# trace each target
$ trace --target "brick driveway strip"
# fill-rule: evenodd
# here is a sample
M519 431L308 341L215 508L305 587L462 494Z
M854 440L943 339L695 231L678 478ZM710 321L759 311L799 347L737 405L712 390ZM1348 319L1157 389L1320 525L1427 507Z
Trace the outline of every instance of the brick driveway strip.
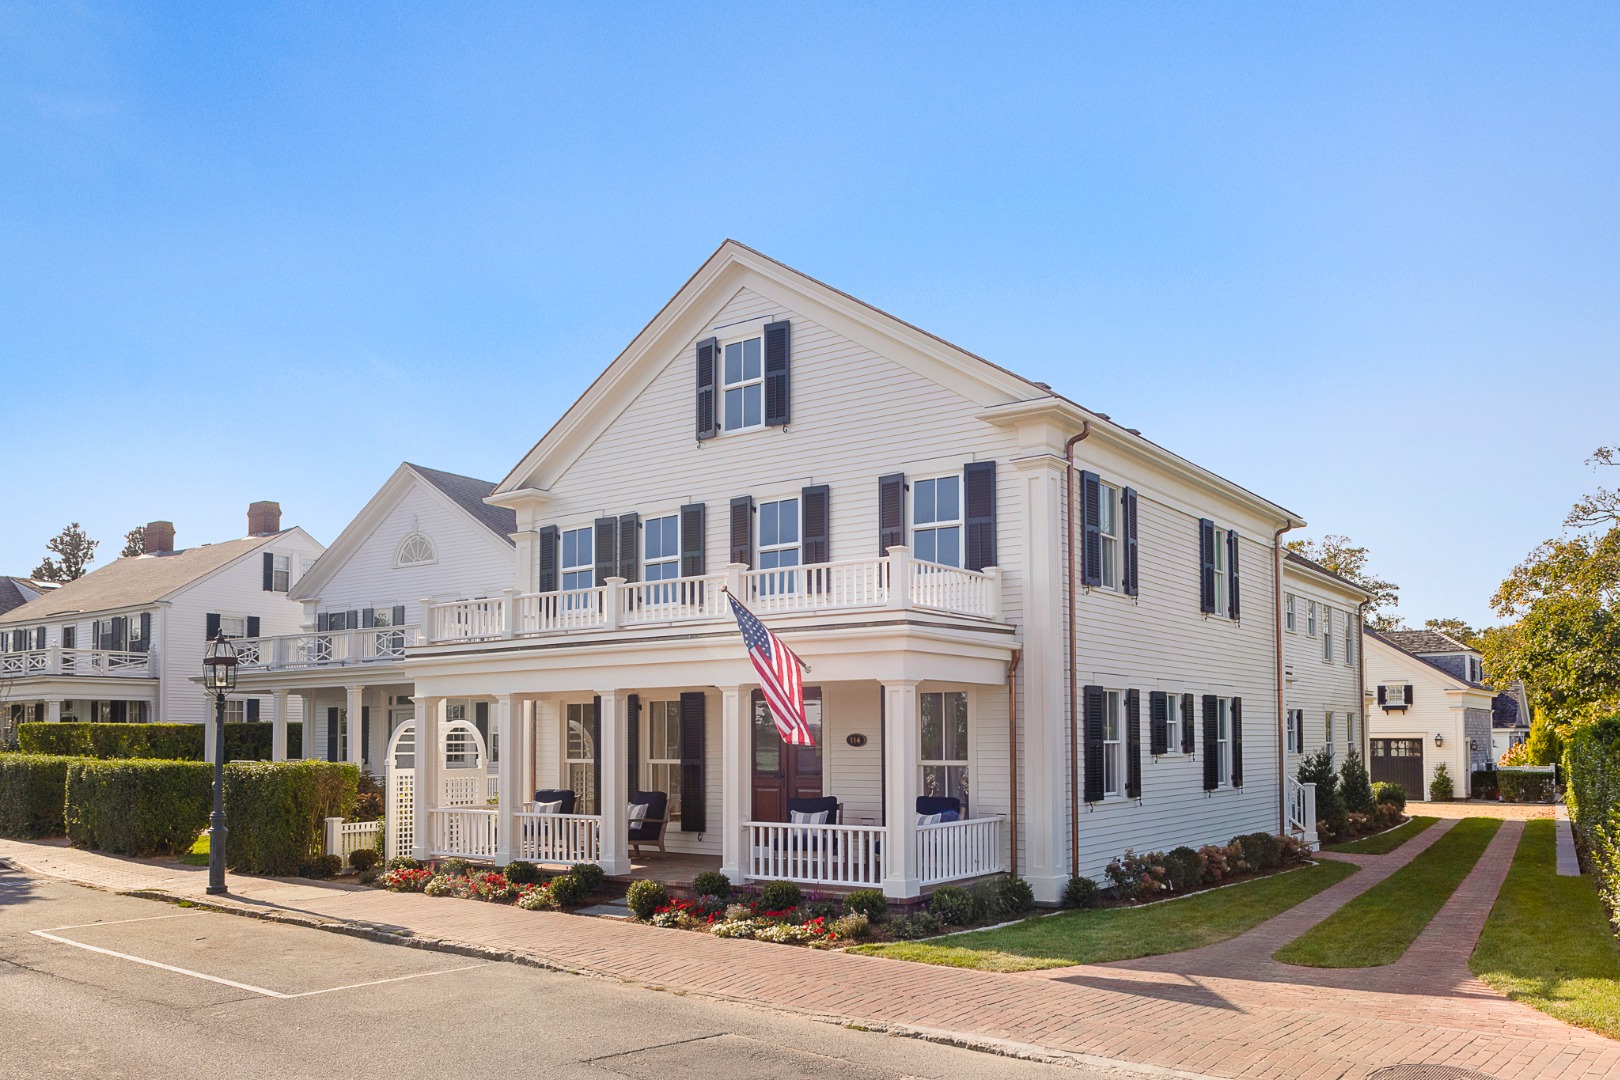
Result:
M853 1022L1036 1045L1069 1053L1227 1077L1362 1077L1378 1066L1402 1063L1460 1064L1499 1078L1620 1076L1620 1045L1487 993L1430 995L1281 984L1255 979L1095 967L1102 975L1053 979L970 971L651 928L641 925L359 887L231 876L232 895L217 907L253 915L408 934L415 942L495 952L557 968ZM177 898L202 900L206 870L97 855L52 844L0 841L0 855L25 870L121 891L146 890Z

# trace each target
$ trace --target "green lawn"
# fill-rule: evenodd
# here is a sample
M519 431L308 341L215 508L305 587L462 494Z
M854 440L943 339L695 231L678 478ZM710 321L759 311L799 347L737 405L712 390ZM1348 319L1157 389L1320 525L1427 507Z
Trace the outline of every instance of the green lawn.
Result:
M957 935L939 941L878 944L858 947L850 951L904 960L993 971L1015 971L1113 961L1182 951L1229 939L1294 906L1350 875L1356 868L1347 863L1325 862L1315 865L1174 900L1140 907L1075 911L1028 919L1012 926Z
M1410 863L1274 954L1275 959L1295 965L1339 968L1380 966L1394 962L1402 955L1470 871L1501 824L1500 820L1483 818L1465 818Z
M1414 817L1397 828L1352 842L1326 846L1326 851L1376 855L1387 854L1436 823L1438 819L1433 817Z
M210 838L209 833L204 831L194 843L186 854L180 856L180 860L184 865L199 866L208 866L210 857Z
M1470 961L1470 970L1511 999L1523 1002L1564 1021L1620 1039L1620 953L1591 876L1561 877L1555 875L1555 820L1529 820L1508 876Z

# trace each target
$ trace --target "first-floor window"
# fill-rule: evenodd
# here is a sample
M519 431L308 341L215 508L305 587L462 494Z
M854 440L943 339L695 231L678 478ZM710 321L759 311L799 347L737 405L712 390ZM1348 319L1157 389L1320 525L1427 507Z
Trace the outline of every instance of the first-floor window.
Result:
M681 767L679 702L675 700L649 702L647 708L647 732L645 772L647 790L665 792L668 796L668 816L672 821L680 818L680 793Z
M1182 695L1171 693L1166 695L1166 720L1165 743L1168 753L1179 753L1183 751L1184 743L1182 733L1185 717L1183 708L1184 702Z
M597 814L594 765L596 753L592 705L588 703L571 703L566 706L566 729L564 755L566 784L576 795L576 814Z
M1231 699L1222 697L1216 700L1218 782L1220 786L1229 786L1231 782L1232 750L1231 707Z
M1121 735L1121 712L1122 694L1118 691L1106 691L1104 695L1103 730L1103 785L1105 797L1124 796L1125 773Z
M1326 746L1330 754L1334 753L1335 733L1335 717L1332 711L1325 712L1325 740Z
M1303 752L1303 709L1294 709L1287 712L1287 752L1298 754Z
M960 799L965 817L969 801L968 735L968 705L966 692L927 692L920 694L922 795L952 797Z
M1347 750L1352 751L1358 750L1360 745L1360 736L1358 716L1356 712L1348 712L1346 716L1347 740Z
M225 722L230 723L238 723L245 722L245 701L241 699L227 699L225 703Z

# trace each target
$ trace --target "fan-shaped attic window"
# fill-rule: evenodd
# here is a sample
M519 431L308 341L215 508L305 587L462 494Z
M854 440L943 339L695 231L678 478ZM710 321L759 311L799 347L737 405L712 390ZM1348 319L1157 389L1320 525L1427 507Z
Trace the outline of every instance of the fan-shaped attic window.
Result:
M397 554L396 565L401 567L410 565L427 564L436 562L436 552L431 540L418 531L409 535L402 541Z

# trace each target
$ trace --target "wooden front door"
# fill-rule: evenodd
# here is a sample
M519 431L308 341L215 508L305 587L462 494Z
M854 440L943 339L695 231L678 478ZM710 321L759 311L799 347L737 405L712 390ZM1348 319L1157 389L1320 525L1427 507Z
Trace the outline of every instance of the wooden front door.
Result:
M1409 800L1423 800L1427 794L1424 782L1423 739L1400 739L1372 738L1370 742L1370 777L1373 782L1388 782L1400 785Z
M749 715L752 735L752 820L770 822L788 821L787 800L791 798L816 798L822 796L822 713L819 687L805 687L806 718L817 744L811 748L784 745L761 690L753 690Z

